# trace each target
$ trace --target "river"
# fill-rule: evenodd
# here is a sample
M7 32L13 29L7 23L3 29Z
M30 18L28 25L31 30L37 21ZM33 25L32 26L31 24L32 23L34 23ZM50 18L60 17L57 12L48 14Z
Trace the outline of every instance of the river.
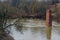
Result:
M10 35L16 40L47 40L46 35L46 28L45 21L44 20L34 19L20 19L20 20L16 22L19 26L13 25L7 28L7 31L8 29L10 33L8 34ZM60 40L60 24L57 23L53 21L52 24L53 24L52 29L52 31L51 40ZM8 19L7 24L13 24L14 23L16 19Z

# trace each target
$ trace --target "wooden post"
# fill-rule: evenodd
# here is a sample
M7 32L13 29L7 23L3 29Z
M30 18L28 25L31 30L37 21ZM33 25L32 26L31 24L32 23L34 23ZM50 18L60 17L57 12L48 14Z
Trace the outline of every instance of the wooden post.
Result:
M51 40L51 35L52 25L52 21L51 10L47 9L49 10L46 10L46 27L47 25L46 30L47 40Z
M46 10L46 25L47 27L52 26L52 19L51 10Z

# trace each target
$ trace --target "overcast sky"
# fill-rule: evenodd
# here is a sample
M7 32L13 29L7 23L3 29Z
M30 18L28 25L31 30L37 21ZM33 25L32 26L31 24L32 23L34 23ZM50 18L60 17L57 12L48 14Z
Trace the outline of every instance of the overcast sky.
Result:
M40 1L52 1L50 0L37 0ZM8 1L6 0L0 0L0 1L4 2L2 1Z
M1 1L7 1L5 0L0 0ZM39 0L37 1L41 1L43 0Z
M5 0L0 0L1 1L7 1ZM44 1L42 0L37 0L40 1ZM48 0L43 0L46 1Z
M8 1L6 0L0 0L0 1L4 2L2 1Z

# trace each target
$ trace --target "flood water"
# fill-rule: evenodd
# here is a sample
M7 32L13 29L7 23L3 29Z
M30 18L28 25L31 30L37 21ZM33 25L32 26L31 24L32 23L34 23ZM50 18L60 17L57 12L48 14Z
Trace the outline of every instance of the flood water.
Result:
M19 26L13 25L7 28L7 30L11 31L10 32L10 35L16 40L47 40L46 35L46 28L45 21L44 20L34 19L20 19L20 20L16 22ZM51 39L52 40L60 40L60 24L59 24L55 22L53 22L52 32ZM8 19L7 24L13 24L14 23L16 19Z

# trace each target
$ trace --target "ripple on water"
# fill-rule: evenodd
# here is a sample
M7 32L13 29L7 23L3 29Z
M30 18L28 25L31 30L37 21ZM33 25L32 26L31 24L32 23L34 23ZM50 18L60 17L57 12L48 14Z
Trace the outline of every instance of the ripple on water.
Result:
M20 21L24 26L23 28L22 26L22 31L18 31L15 26L12 26L10 32L11 30L11 36L16 40L47 40L46 37L46 31L45 33L46 29L45 21L41 21L40 19L40 21L34 20L24 20L22 21L21 19ZM57 25L60 25L60 24L58 24L55 22L53 22L52 33L51 40L60 40L60 27L58 26L57 28ZM21 32L22 32L22 33L21 34Z

